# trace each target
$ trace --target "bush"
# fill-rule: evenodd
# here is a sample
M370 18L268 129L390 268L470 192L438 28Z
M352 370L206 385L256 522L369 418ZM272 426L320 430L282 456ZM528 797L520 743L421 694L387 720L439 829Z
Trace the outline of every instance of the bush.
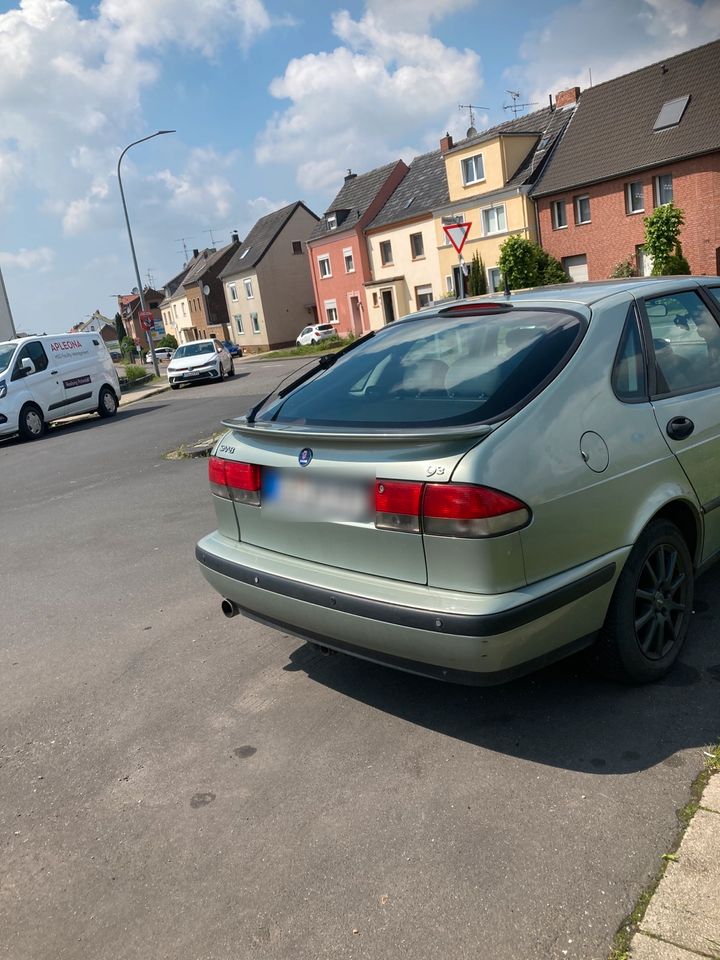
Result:
M614 279L634 277L639 275L631 257L630 256L616 264L610 274L610 278Z
M177 339L173 335L167 334L161 338L156 345L158 347L165 347L173 350L177 350L178 344Z
M665 268L665 275L690 275L692 272L689 264L682 252L681 244L678 242L674 251L666 260Z
M125 364L125 375L129 384L131 384L147 376L147 370L143 367L131 364Z
M568 278L560 262L535 243L525 238L516 235L507 238L501 246L498 264L503 277L511 290L544 285L568 282Z

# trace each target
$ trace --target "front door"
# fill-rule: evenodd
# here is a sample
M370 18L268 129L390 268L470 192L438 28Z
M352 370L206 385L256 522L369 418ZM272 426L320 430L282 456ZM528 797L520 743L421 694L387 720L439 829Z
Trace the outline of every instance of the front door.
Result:
M356 336L361 336L363 332L362 323L362 317L360 307L359 298L353 295L350 299L350 308L352 327L353 331Z
M382 300L384 319L386 324L392 323L396 318L393 299L392 290L382 290Z
M720 551L720 331L719 312L711 308L698 291L683 291L674 294L647 299L644 305L656 367L656 382L653 405L658 425L670 449L675 453L697 496L704 516L705 538L702 560Z
M17 357L11 377L12 381L23 380L32 398L40 407L46 420L58 415L55 411L64 406L64 390L58 369L49 370L49 358L41 341L32 341L23 346ZM26 358L31 359L35 371L26 374L21 366L21 361Z

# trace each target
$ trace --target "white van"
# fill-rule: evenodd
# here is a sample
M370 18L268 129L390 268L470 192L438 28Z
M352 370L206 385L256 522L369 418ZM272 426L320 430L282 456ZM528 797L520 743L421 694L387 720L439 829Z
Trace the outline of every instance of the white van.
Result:
M74 333L65 335L27 337L0 343L0 436L18 432L23 439L35 439L41 436L47 423L74 414L96 412L102 417L112 417L117 411L120 395L119 379L105 344L97 333Z

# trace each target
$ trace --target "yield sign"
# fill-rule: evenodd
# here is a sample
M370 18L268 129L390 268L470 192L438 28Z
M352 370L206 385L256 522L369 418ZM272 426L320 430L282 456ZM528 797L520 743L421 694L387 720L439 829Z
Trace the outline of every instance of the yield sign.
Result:
M454 248L460 254L469 233L471 226L471 222L465 222L447 225L443 225L443 229Z

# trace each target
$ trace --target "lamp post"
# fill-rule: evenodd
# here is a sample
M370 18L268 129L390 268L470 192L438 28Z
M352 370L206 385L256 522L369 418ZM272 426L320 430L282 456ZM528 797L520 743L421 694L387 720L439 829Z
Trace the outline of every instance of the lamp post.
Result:
M117 165L117 174L123 207L132 256L136 276L139 295L141 312L145 313L146 309L142 283L138 266L123 187L120 168L123 157L131 147L161 135L172 134L175 130L160 130L153 134L140 139L129 144L121 153ZM146 335L150 349L155 376L159 376L159 369L153 341L150 330L146 330Z

